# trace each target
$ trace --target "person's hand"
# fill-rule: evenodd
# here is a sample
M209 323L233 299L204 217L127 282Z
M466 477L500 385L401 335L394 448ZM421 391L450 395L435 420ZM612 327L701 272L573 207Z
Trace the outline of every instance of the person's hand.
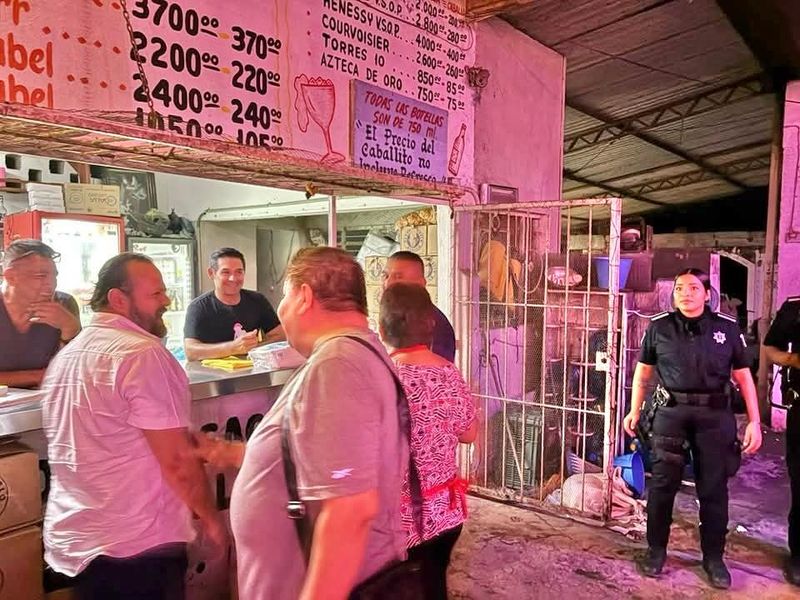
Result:
M636 428L640 419L640 411L635 411L631 410L624 418L623 422L623 426L626 433L632 437L636 437Z
M794 352L790 354L788 367L789 366L796 369L800 369L800 353Z
M240 335L237 339L232 341L232 354L237 355L245 355L252 349L258 345L258 330L256 329Z
M194 455L201 460L219 468L240 467L243 457L243 443L239 442L230 442L215 436L201 432L193 432L192 436L194 447Z
M742 451L747 454L753 454L758 451L762 443L762 434L760 426L760 423L755 422L751 422L747 425L744 436Z
M80 330L80 321L66 308L60 303L53 301L47 301L45 302L38 302L31 305L29 321L33 323L47 324L61 331L61 338L64 340L71 340Z

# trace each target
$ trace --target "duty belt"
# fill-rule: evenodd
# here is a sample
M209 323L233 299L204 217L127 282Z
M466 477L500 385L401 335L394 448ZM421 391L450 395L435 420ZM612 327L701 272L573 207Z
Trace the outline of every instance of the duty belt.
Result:
M713 408L727 408L729 401L727 394L723 392L703 393L688 393L669 391L669 395L674 402L678 404L703 407L706 406Z

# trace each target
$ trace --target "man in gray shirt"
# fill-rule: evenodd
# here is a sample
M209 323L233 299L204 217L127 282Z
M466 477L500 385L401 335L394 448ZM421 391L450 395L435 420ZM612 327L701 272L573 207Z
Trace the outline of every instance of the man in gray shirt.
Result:
M240 598L280 600L347 597L353 588L391 562L404 557L406 542L400 519L401 484L409 461L407 441L401 426L396 389L385 350L366 322L366 290L362 271L352 257L337 248L306 248L297 253L288 267L283 299L277 311L290 344L308 359L288 381L276 403L244 447L237 443L199 439L199 453L218 466L242 465L232 492L230 513L237 554ZM297 471L298 492L309 512L314 528L308 568L294 524L287 514L288 495L284 475L281 448L281 426L285 410L290 410L290 447ZM371 344L380 356L346 336L355 336Z

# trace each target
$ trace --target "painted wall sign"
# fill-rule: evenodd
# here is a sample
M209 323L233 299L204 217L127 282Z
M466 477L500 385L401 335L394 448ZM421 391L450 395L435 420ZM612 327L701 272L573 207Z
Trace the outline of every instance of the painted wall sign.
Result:
M359 81L353 81L351 105L353 110L352 138L352 154L354 162L357 166L381 172L427 180L442 181L446 178L447 129L448 115L446 111L393 92Z
M474 28L462 19L464 0L243 0L225 3L213 0L0 0L0 100L71 110L122 121L144 123L148 108L144 79L149 85L150 97L164 129L192 137L222 139L248 145L275 148L326 164L358 160L349 154L351 80L362 81L448 112L447 159L455 148L459 160L449 165L448 176L471 180L473 101L466 83L466 67L474 63Z

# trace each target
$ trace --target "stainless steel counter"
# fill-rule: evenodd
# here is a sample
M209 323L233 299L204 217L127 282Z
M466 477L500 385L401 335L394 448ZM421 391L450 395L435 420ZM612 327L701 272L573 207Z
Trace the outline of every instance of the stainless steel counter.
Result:
M190 388L193 401L197 401L236 393L283 386L295 369L285 369L274 371L266 371L251 369L242 369L234 372L230 372L204 367L198 362L189 362L185 366L190 382Z
M265 371L250 369L244 369L229 373L221 370L204 367L199 363L192 362L185 365L190 384L190 389L193 402L238 393L283 386L292 374L293 369L285 369L274 371ZM14 435L30 431L41 429L42 423L40 402L41 392L33 390L21 390L16 392L15 404L7 408L2 408L2 398L0 398L0 436ZM30 403L17 403L19 398L30 399Z

